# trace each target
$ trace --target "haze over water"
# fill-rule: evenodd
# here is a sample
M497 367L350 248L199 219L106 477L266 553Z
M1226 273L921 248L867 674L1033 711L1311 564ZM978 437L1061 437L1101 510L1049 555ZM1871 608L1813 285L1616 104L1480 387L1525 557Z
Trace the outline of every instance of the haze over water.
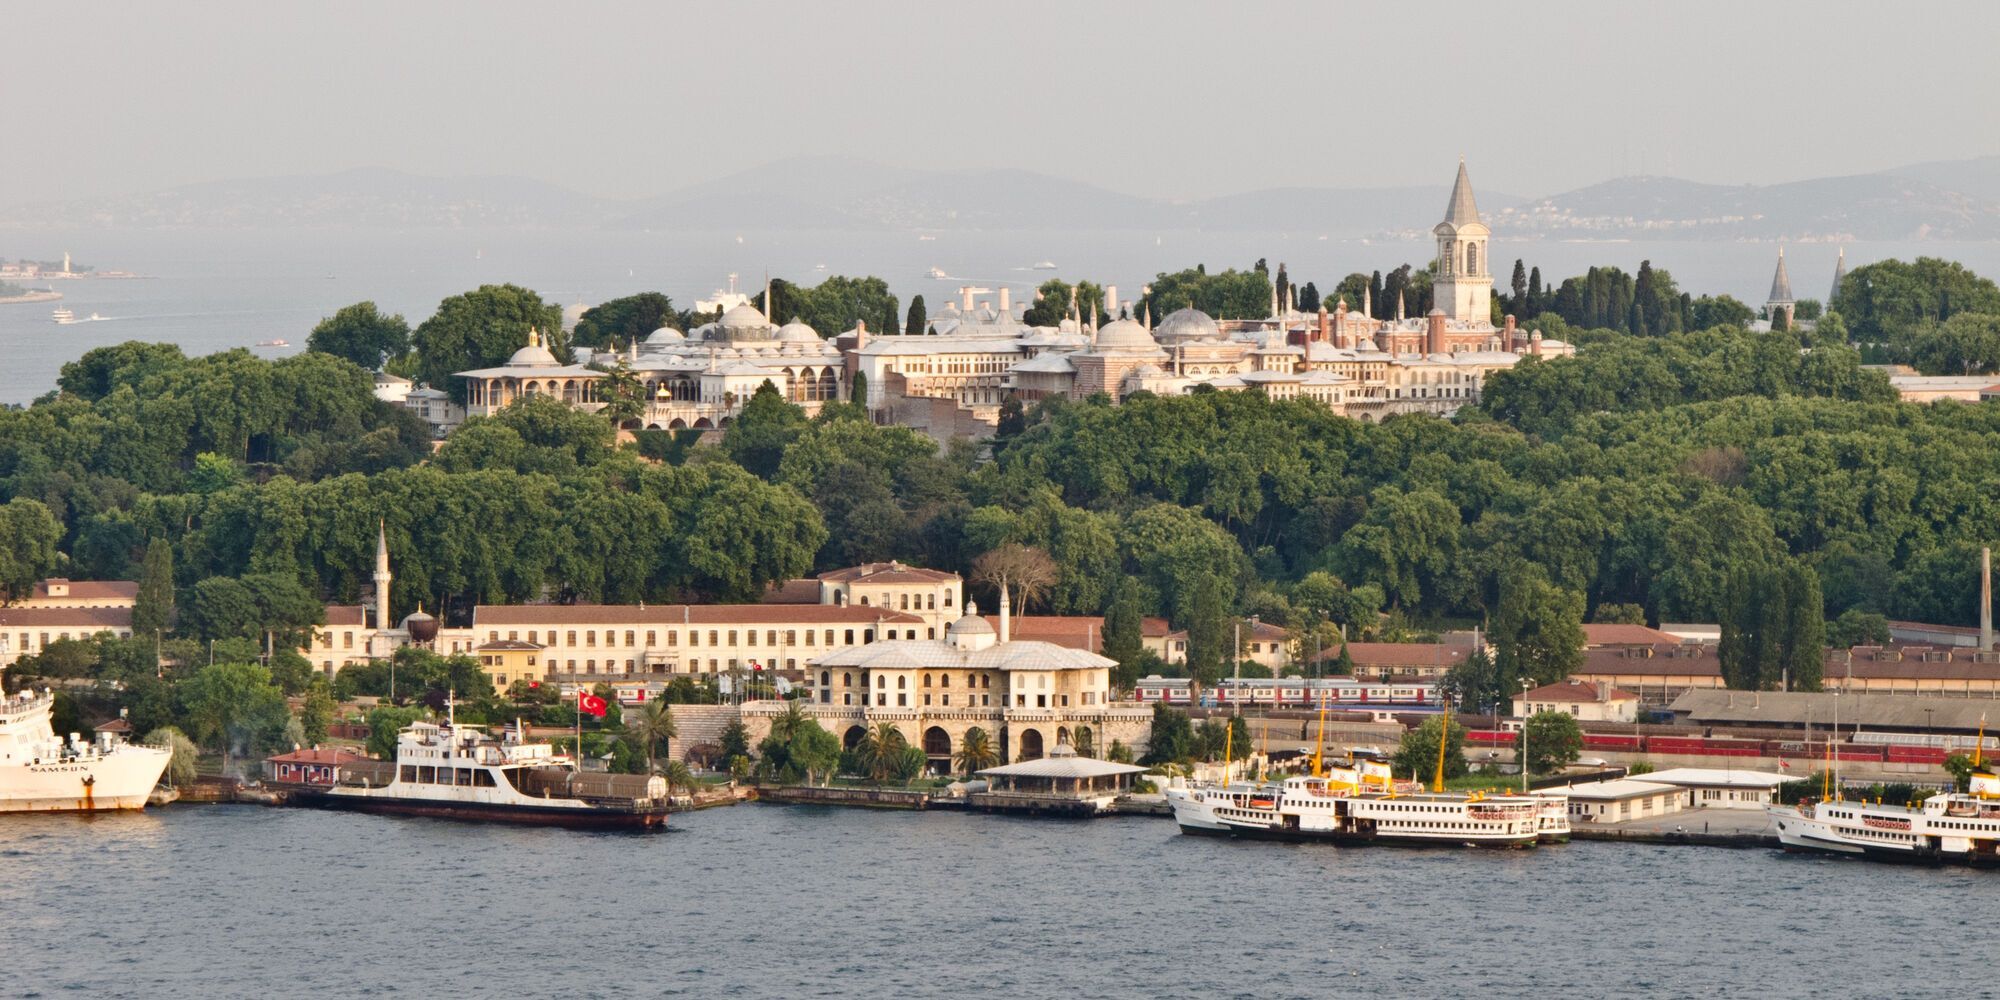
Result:
M0 826L0 930L9 994L164 998L268 995L824 997L1407 997L1994 997L1979 935L1996 911L1990 873L1791 857L1768 851L1577 843L1514 853L1223 842L1182 836L1163 818L1057 822L973 815L745 805L676 816L666 835L610 835L240 806L180 806L115 817L14 816Z
M948 232L923 241L913 232L562 232L422 230L403 233L328 231L93 231L0 234L0 257L56 259L66 250L80 263L152 276L150 280L58 281L61 303L0 305L0 403L25 403L53 388L59 368L91 348L131 340L173 342L195 355L281 338L291 347L258 349L268 357L302 350L314 324L343 305L370 299L418 324L445 298L485 283L514 282L534 289L550 302L594 304L638 291L665 291L684 309L722 285L733 270L753 293L766 273L810 286L829 274L876 275L887 280L903 305L920 292L934 316L965 284L1030 289L1050 277L1111 283L1129 300L1157 273L1195 266L1248 268L1258 257L1287 264L1292 278L1330 290L1345 274L1426 262L1435 250L1428 241L1378 242L1320 237L1316 232ZM1644 258L1671 272L1686 292L1732 294L1755 307L1767 294L1776 247L1760 243L1514 242L1501 233L1494 236L1495 274L1504 289L1515 257L1540 267L1550 282L1608 263L1634 272ZM1944 256L1988 275L2000 274L2000 243L1848 244L1849 267L1888 257ZM1836 248L1829 243L1787 247L1793 290L1802 297L1825 298ZM49 316L55 304L108 321L58 327ZM1059 265L1055 272L1031 269L1045 259ZM942 281L927 276L933 266L953 276Z

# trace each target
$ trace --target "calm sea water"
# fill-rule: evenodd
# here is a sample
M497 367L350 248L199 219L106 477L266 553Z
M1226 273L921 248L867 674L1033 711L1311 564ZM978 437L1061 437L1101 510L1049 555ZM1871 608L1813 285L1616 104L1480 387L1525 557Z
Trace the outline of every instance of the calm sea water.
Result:
M591 834L266 808L185 806L110 818L0 816L0 993L19 996L226 997L270 996L1065 997L1107 998L1222 997L1993 997L1997 986L1981 950L2000 908L2000 882L1992 872L1894 867L1748 851L1577 843L1525 852L1414 851L1226 842L1180 836L1164 818L1058 822L975 816L748 805L677 816L673 831L654 835Z
M826 274L881 275L904 304L921 292L934 313L965 284L1030 289L1050 276L1115 283L1128 299L1154 274L1204 263L1212 269L1248 266L1260 257L1289 264L1292 276L1330 288L1345 274L1425 261L1432 251L1428 241L1372 242L1301 232L1031 232L945 233L924 241L915 233L414 231L406 233L311 231L0 231L0 258L56 259L67 250L81 263L153 276L148 280L56 281L66 306L82 317L99 312L107 321L58 327L49 318L54 304L0 305L0 403L23 403L51 389L60 366L90 348L134 339L175 342L194 354L282 339L292 347L258 349L269 356L301 350L314 323L343 305L369 298L417 324L445 297L490 282L515 282L535 289L551 301L593 303L642 290L663 290L685 307L721 286L732 271L753 291L767 273L810 285ZM1607 263L1633 271L1644 258L1670 270L1690 291L1729 293L1758 304L1768 291L1775 251L1769 244L1513 242L1501 236L1493 243L1503 286L1517 256L1555 278ZM1888 257L1929 254L1956 259L1985 274L2000 274L2000 243L1851 244L1850 266ZM1831 279L1835 247L1806 245L1787 249L1796 294L1822 298ZM1053 273L1031 268L1044 259L1060 265ZM940 280L927 276L933 266L954 276Z

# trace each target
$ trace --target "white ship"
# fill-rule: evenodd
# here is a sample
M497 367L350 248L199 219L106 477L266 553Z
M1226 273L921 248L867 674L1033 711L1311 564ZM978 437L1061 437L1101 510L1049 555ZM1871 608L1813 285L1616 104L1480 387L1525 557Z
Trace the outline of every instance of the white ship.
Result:
M64 307L57 307L52 312L52 320L59 325L66 325L76 322L74 313L71 309Z
M577 828L664 828L668 811L668 790L662 777L577 771L546 742L527 742L511 736L496 741L476 727L418 721L399 732L395 761L365 761L343 765L338 782L329 788L295 794L300 804L367 812L552 825Z
M1281 781L1167 788L1165 796L1183 833L1286 840L1324 840L1338 843L1518 847L1532 846L1541 840L1544 810L1559 808L1563 811L1563 837L1567 836L1567 801L1553 796L1467 795L1417 792L1415 783L1395 783L1386 763L1357 760L1346 766L1327 769L1323 775L1288 777Z
M42 692L24 691L0 700L0 812L47 812L143 809L171 758L169 749L129 744L106 732L91 742L72 732L66 741L58 738L51 726L54 694L45 688Z
M1936 794L1913 807L1829 799L1792 806L1768 805L1766 809L1775 826L1781 844L1787 851L1843 854L1882 860L1933 862L1948 861L2000 866L2000 777L1983 771L1972 774L1968 792Z

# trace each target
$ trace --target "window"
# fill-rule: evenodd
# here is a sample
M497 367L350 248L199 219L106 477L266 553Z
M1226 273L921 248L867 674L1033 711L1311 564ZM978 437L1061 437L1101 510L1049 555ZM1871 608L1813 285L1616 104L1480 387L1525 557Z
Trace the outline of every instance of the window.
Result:
M897 703L898 707L907 707L908 703L908 695L904 693L899 693L897 696Z
M753 629L747 631L747 641L746 645L750 647L756 647L758 644L758 635L757 630Z
M951 696L948 692L941 696L942 704L945 708L951 706Z
M785 646L793 646L797 645L797 635L796 630L787 630L785 634ZM808 631L808 639L810 639L810 631Z
M885 689L887 677L884 675L876 675L876 687L879 689Z
M940 674L940 686L948 688L949 686L949 674Z
M824 631L824 645L831 648L835 643L835 632L831 628Z
M922 685L924 688L928 688L932 687L933 678L930 673L925 673L922 677Z
M720 645L719 638L720 633L716 630L708 630L708 643L711 647Z
M567 631L567 639L566 644L571 647L577 646L577 632L573 630Z
M635 632L631 630L627 630L624 634L624 644L628 647L632 647L636 645L635 638ZM651 643L651 637L649 632L648 642L650 646Z
M903 676L897 676L897 689L902 690L907 688L907 677Z
M596 643L596 634L595 630L587 630L585 633L585 643L586 647L595 647Z
M508 641L518 641L518 632L511 629L508 633Z
M1044 694L1039 694L1036 696L1037 702L1036 707L1040 708L1044 708L1048 707L1047 700L1048 700L1048 696Z
M738 631L733 629L728 631L728 641L731 646L738 645ZM752 644L754 646L754 638Z
M646 633L646 645L650 648L658 645L656 631L649 629Z
M1479 271L1478 266L1478 244L1469 242L1466 246L1466 273L1470 275L1477 275Z
M854 645L854 630L848 629L844 631L845 639L845 645Z

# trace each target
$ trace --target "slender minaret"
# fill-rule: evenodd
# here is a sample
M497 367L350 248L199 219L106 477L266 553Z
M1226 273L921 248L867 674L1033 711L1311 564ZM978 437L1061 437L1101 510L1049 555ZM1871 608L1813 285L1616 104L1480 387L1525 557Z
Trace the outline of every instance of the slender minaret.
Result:
M381 631L391 628L389 592L392 578L386 541L386 519L378 521L378 544L373 579L375 590L376 616L376 628Z
M1831 308L1833 302L1839 293L1841 285L1846 275L1846 271L1843 246L1839 251L1837 259L1836 270L1826 304L1826 308Z
M1981 586L1980 593L1980 651L1992 650L1994 640L1992 613L1992 593L1990 547L1983 547L1982 552Z
M1005 643L1010 642L1010 632L1011 606L1009 590L1004 580L1000 586L999 605L999 619L998 642Z

